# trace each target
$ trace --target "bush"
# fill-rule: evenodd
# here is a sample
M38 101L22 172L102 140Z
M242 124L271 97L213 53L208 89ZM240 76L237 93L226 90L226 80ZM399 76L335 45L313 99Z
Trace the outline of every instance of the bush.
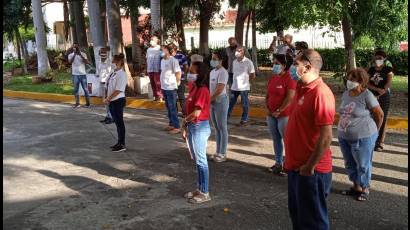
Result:
M346 53L344 48L336 48L334 49L315 49L321 54L323 61L323 65L322 70L326 71L339 72L343 72L345 68L346 62ZM395 75L408 75L408 52L390 51L386 54L388 54L388 59L393 65L393 70ZM359 49L355 51L357 67L368 67L371 61L373 54L373 50L367 49ZM258 62L259 66L271 66L271 61L267 49L258 49ZM210 53L215 51L221 53L224 59L224 66L227 65L226 61L227 59L225 51L225 47L210 49ZM130 45L125 48L127 57L127 61L131 61L131 57L132 49ZM189 56L193 54L198 53L198 49L189 52L188 55ZM211 57L205 57L205 60L209 60ZM251 49L248 49L249 53L251 53Z

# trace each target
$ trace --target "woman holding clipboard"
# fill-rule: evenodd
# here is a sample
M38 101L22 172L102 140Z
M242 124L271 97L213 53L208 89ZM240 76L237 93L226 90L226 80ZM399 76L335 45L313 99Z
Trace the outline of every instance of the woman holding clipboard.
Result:
M191 79L195 79L193 86L190 90L188 97L186 99L186 110L187 116L183 122L183 137L187 142L191 157L195 160L198 176L197 190L187 193L183 196L191 203L203 203L211 200L209 193L209 174L207 158L206 154L207 142L211 132L209 120L210 116L210 95L208 87L209 85L209 69L203 62L194 62L191 66L187 77L191 77Z

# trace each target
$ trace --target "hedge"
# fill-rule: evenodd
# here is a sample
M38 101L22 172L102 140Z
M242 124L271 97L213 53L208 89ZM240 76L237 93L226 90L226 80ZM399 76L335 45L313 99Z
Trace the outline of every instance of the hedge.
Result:
M321 54L323 61L323 66L322 70L327 71L338 72L342 72L344 69L346 57L346 51L342 48L337 48L335 49L315 49ZM408 75L408 52L390 51L392 52L388 52L388 59L393 65L395 75ZM373 55L373 50L355 50L356 62L358 67L368 67ZM271 66L271 62L268 53L268 49L258 49L258 62L259 66ZM210 48L210 52L220 52L225 60L227 60L224 47L221 48L211 49ZM127 61L130 62L131 60L132 49L130 45L125 48L127 57ZM198 53L198 48L188 53ZM93 59L93 53L91 46L89 51ZM251 49L249 49L249 53L251 53Z

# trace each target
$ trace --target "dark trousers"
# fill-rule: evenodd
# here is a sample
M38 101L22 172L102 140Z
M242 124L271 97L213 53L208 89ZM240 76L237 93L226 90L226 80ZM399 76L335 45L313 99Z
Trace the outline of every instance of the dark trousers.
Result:
M379 135L376 141L376 146L381 146L385 143L384 142L386 131L386 124L389 110L390 104L390 92L386 92L386 93L378 98L378 101L384 114L383 121L379 131Z
M331 185L332 173L321 173L315 172L315 174L311 176L302 176L297 172L291 170L288 174L288 207L294 230L329 230L329 225L328 214L326 202L326 198L330 192Z
M227 83L229 87L229 90L231 88L233 81L233 73L228 73L228 82Z
M185 117L186 116L185 105L185 83L182 79L181 82L179 86L178 85L177 93L178 101L182 111L182 113ZM178 110L178 105L177 108Z
M116 143L120 144L125 145L125 126L124 122L123 117L124 108L126 104L126 100L125 97L110 102L109 106L112 117L113 118L117 128L118 142Z

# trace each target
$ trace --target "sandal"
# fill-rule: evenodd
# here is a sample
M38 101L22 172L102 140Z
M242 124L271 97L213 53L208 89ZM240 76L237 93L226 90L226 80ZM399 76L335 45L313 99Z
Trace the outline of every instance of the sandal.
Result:
M360 192L356 190L352 187L348 190L344 190L340 193L343 195L350 196L354 196L359 194Z
M195 196L194 196L188 200L189 203L198 204L206 202L211 200L211 198L209 194L209 193L204 194L206 193L199 192L199 194Z
M361 202L366 201L369 199L369 192L359 192L356 197L357 202L358 201L363 201Z
M195 190L195 191L185 193L184 196L184 198L190 199L197 195L199 195L200 191L199 190Z

